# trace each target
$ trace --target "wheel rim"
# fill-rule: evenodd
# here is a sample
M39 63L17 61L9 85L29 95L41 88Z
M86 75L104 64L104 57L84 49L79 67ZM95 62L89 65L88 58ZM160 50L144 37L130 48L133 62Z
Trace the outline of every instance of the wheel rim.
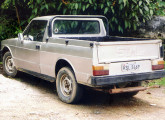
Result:
M14 64L13 60L11 56L8 56L5 61L5 67L7 71L7 72L12 73L13 73L14 69Z
M63 95L67 97L71 95L72 93L72 81L70 77L66 74L65 74L61 76L60 81L60 88Z

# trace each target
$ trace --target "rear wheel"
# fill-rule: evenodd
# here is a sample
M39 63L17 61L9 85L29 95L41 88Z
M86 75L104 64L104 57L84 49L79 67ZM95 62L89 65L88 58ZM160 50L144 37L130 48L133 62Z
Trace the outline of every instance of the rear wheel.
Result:
M16 69L14 64L13 59L10 52L6 52L3 57L3 70L5 74L11 77L15 77L17 74L17 69Z
M64 67L60 69L57 75L56 83L56 87L58 95L61 100L62 101L66 103L75 103L79 101L81 99L82 95L82 90L81 86L77 83L75 76L73 72L70 68L66 67Z

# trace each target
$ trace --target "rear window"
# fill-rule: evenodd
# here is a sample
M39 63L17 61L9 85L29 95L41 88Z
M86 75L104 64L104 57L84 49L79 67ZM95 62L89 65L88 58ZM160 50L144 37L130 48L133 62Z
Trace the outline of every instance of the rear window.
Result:
M99 23L98 21L86 20L55 20L53 26L53 34L99 34L100 32L100 28Z

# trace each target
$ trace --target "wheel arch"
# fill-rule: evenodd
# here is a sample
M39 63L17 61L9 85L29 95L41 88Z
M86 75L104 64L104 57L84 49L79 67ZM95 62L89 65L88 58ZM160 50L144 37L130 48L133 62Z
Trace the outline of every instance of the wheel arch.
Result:
M69 67L74 73L75 75L75 69L72 64L68 59L63 58L59 58L56 63L55 66L55 75L57 78L58 71L63 67Z
M5 53L9 51L11 53L12 57L13 55L10 48L8 46L4 46L2 49L2 57L3 57Z

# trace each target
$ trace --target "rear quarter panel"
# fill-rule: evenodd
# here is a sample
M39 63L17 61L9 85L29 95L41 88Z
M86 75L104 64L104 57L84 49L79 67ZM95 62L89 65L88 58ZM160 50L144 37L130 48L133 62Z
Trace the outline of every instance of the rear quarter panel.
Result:
M40 61L41 73L44 74L54 77L56 77L55 72L55 67L58 60L62 59L67 61L72 67L75 73L76 78L78 83L87 84L90 77L92 73L92 62L93 52L93 48L90 47L90 41L77 40L73 39L64 39L54 38L50 38L48 41L48 43L43 43L41 48L40 55L41 60ZM66 40L68 41L68 45L67 46L65 42ZM45 59L42 59L43 58Z

